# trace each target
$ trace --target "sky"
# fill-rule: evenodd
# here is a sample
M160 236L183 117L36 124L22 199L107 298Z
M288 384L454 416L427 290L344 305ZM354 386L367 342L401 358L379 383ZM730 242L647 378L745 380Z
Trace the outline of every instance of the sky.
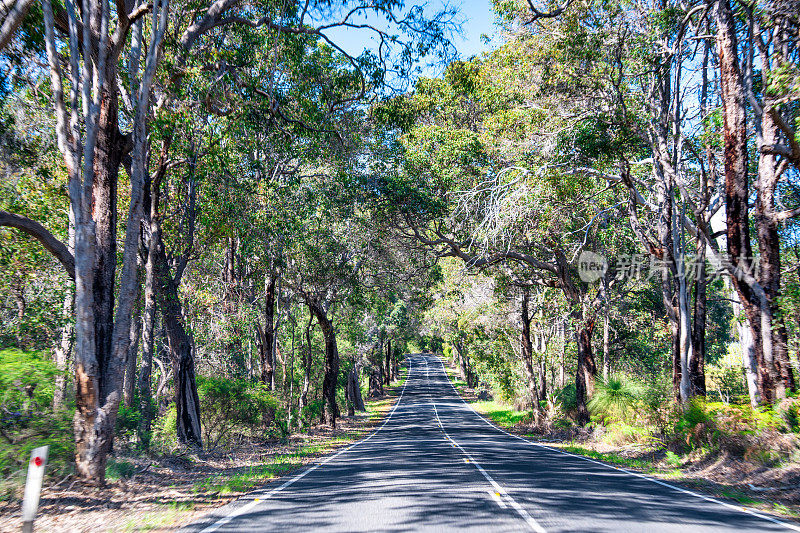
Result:
M496 17L491 5L491 0L471 0L465 1L449 0L436 0L422 1L406 0L406 9L419 5L425 6L425 14L433 14L447 5L457 8L459 13L456 19L462 21L460 33L452 35L452 41L458 53L458 59L466 59L493 48L497 42L497 28L495 24ZM356 30L349 28L337 28L324 32L328 37L350 54L356 56L360 55L366 46L374 49L378 46L373 33L367 30ZM373 16L354 19L356 23L368 22L382 29L388 29L387 23ZM436 69L427 68L423 75L430 76L437 76ZM488 43L480 36L485 35L494 40ZM388 30L393 34L397 31Z

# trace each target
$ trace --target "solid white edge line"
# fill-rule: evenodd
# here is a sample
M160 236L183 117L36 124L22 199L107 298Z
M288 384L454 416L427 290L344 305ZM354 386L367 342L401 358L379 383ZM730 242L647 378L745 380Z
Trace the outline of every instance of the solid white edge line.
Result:
M738 506L686 489L665 482L647 475L610 465L587 457L529 440L523 437L509 432L494 424L473 408L458 392L447 373L442 359L434 355L438 359L447 380L460 400L474 413L482 420L491 427L507 435L522 441L530 445L554 452L584 460L607 468L628 474L674 490L682 493L694 496L709 502L718 504L729 509L735 510L773 523L794 531L800 532L800 527L758 512L743 506Z
M256 496L254 500L241 507L234 510L229 514L221 518L209 526L201 530L200 533L212 533L221 527L227 524L235 518L247 512L256 506L264 500L268 499L285 488L293 484L312 472L334 459L355 447L364 443L370 439L384 427L392 417L397 408L401 402L407 385L411 378L411 372L412 370L409 358L409 369L400 396L389 414L381 425L367 436L332 455L324 459L324 460L294 476L279 486L271 490L266 494L262 496ZM257 490L250 494L259 494Z
M477 469L497 492L503 500L507 501L515 510L531 529L537 533L547 533L545 529L500 485L493 479L490 475L462 446L452 439L444 428L443 424L439 416L435 401L431 396L431 401L435 414L436 419L447 440L460 450L468 462L477 468ZM426 379L429 375L429 366L426 360Z

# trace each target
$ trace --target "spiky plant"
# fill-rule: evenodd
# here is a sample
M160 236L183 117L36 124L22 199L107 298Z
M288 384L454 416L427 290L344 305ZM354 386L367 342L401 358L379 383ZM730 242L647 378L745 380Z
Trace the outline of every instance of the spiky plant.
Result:
M588 404L591 414L600 415L622 421L626 420L634 411L636 405L642 394L642 386L635 380L625 375L615 375L605 379L597 379L594 393Z

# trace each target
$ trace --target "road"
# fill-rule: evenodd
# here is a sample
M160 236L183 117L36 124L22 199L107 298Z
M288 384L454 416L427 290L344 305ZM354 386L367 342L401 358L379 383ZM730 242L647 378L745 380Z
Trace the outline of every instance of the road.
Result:
M279 480L209 515L205 520L184 529L189 532L236 531L444 531L629 532L747 532L800 531L797 526L749 511L735 504L722 502L646 477L526 441L491 425L461 400L448 380L440 360L430 354L409 355L410 372L401 396L381 427L363 440L283 480Z

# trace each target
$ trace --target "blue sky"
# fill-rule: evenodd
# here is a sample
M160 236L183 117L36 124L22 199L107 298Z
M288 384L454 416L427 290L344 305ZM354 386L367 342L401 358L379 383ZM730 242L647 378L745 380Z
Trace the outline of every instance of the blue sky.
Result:
M425 6L425 12L429 14L436 12L446 4L459 9L459 14L457 19L461 21L461 32L453 36L453 43L461 59L466 59L492 48L494 43L485 43L481 36L486 35L496 42L497 28L495 24L496 17L491 5L491 0L471 0L462 2L441 0L431 0L427 2L417 2L410 0L406 2L406 9L418 5ZM346 28L325 31L326 35L349 53L357 56L367 47L372 48L376 46L374 37L369 31ZM366 21L383 29L387 27L385 21L380 20L375 17L371 16L353 20L356 22L362 22ZM436 75L432 71L426 70L425 75Z

